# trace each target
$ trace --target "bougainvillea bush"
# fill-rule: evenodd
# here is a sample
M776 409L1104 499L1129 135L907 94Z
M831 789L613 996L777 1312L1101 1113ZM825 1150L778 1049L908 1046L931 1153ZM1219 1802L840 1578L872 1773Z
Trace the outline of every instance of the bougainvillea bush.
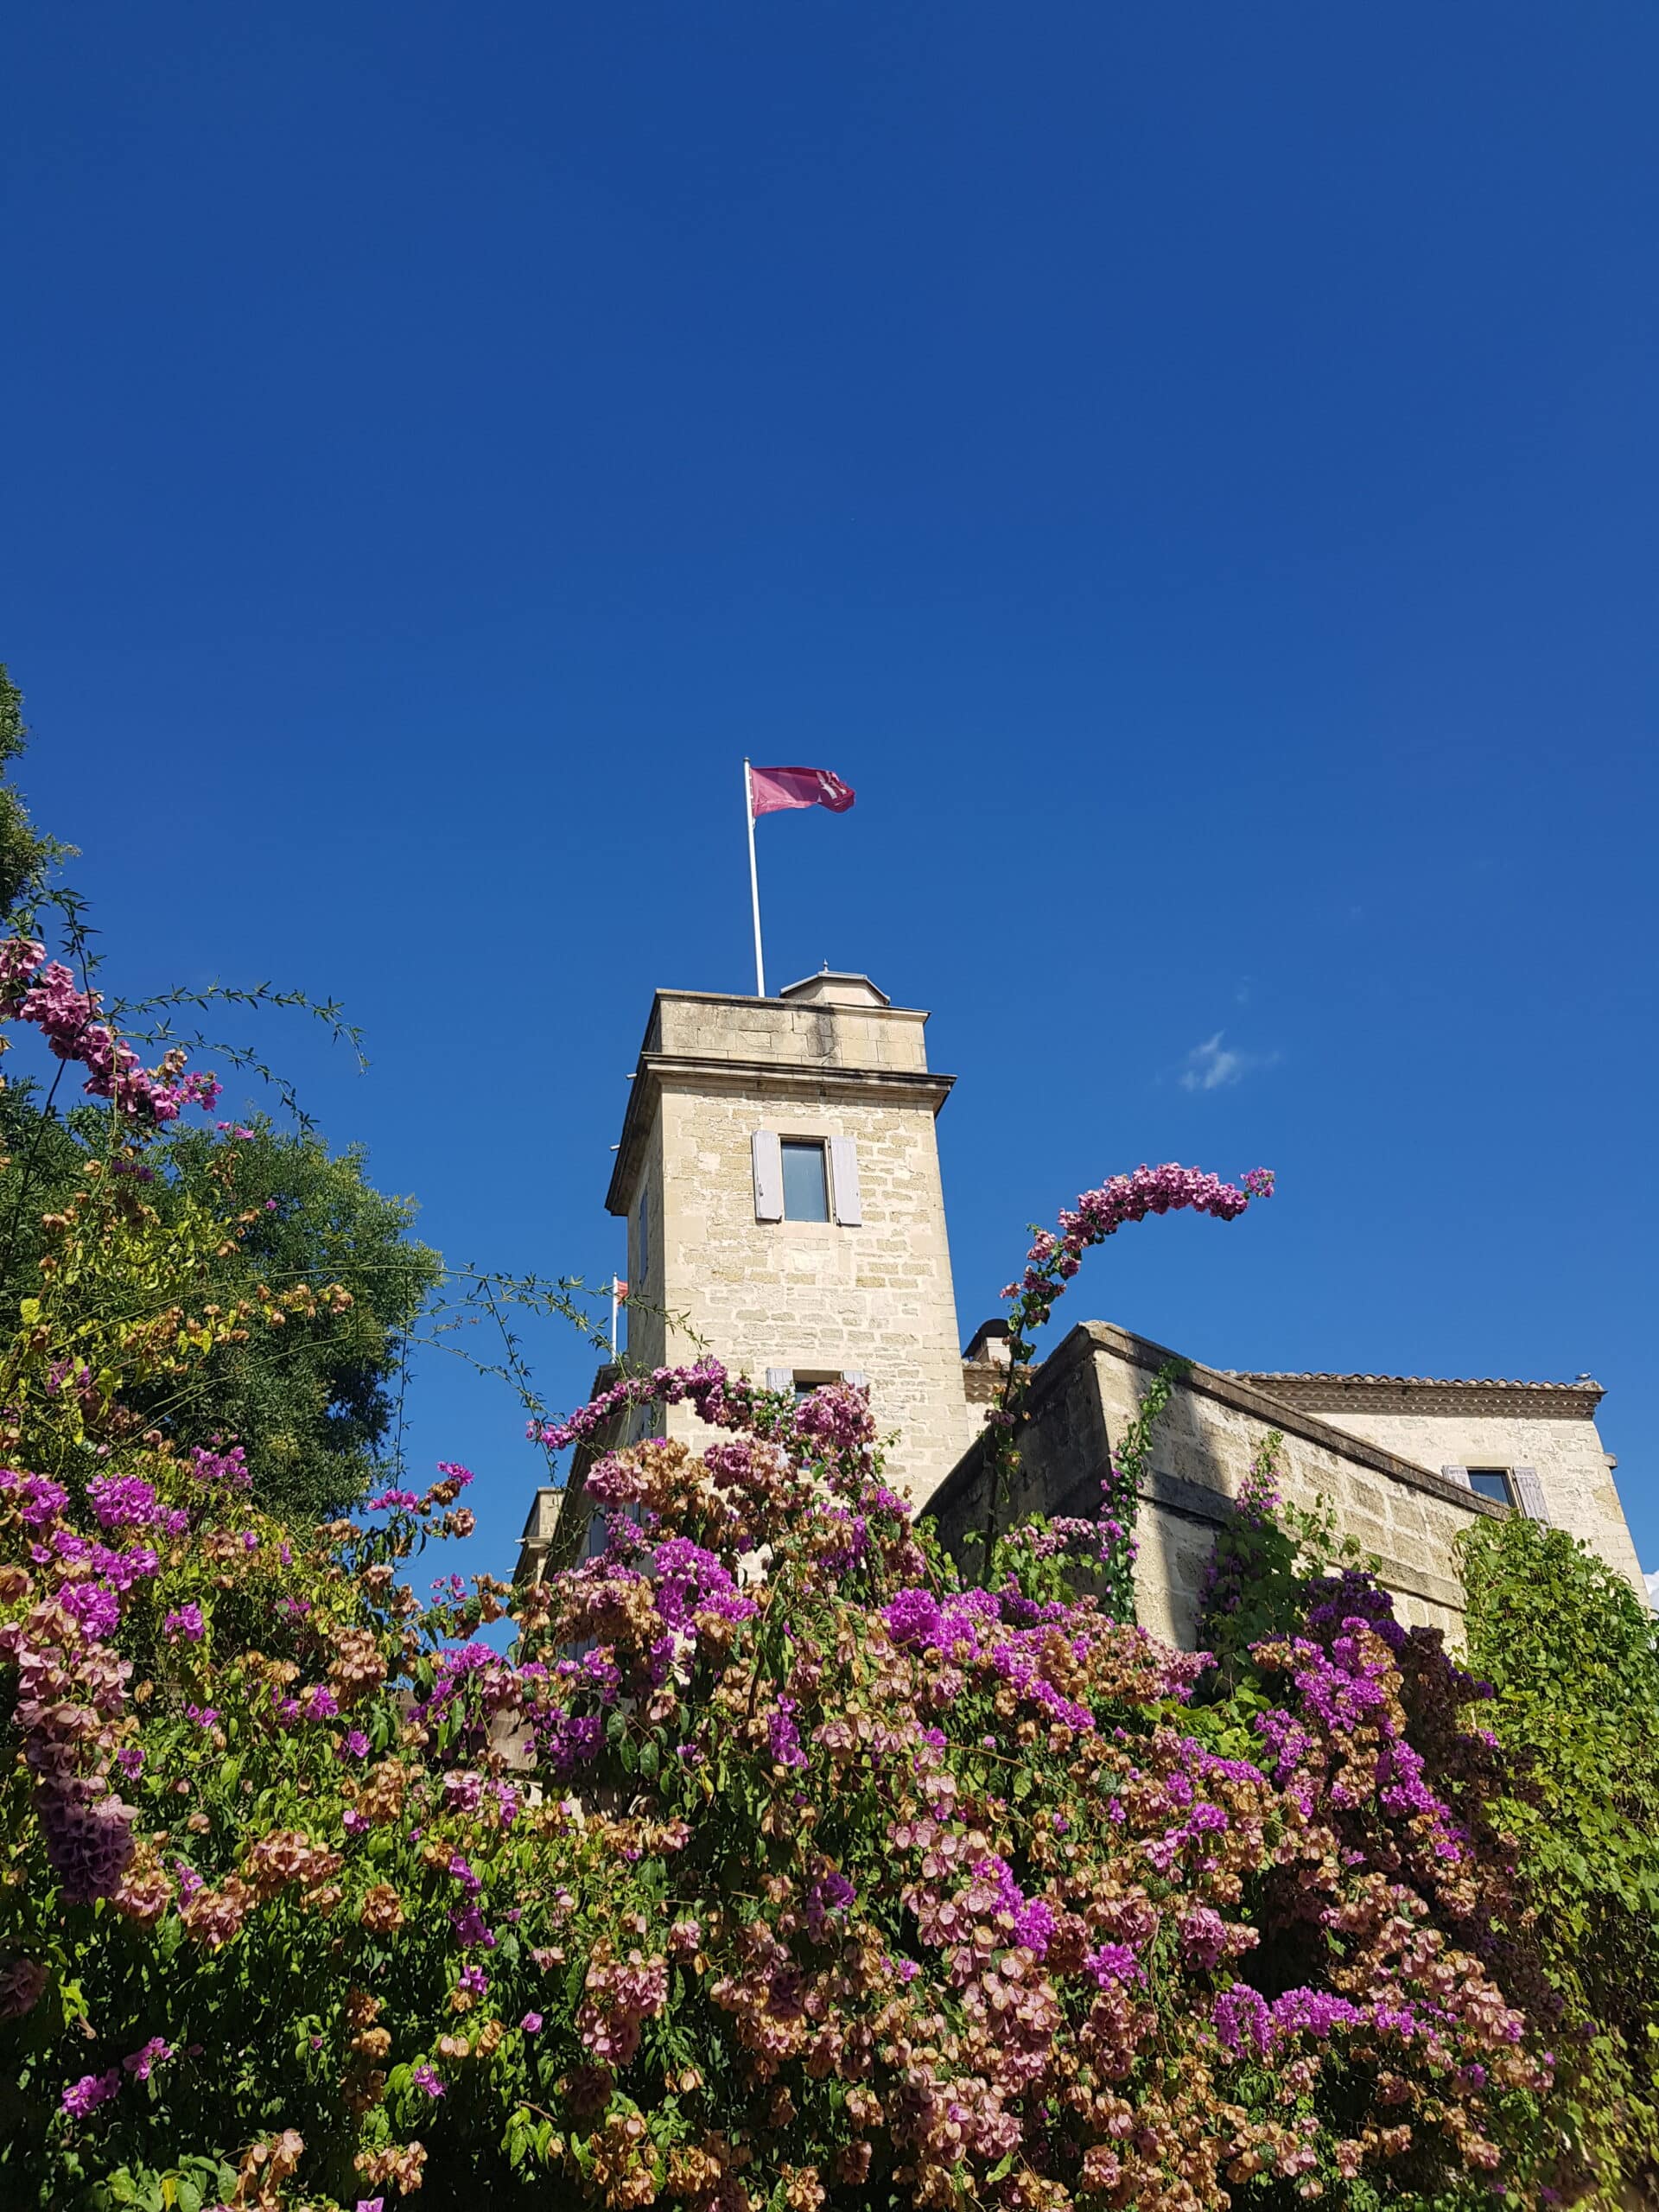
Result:
M53 1021L111 1111L109 1154L54 1230L49 1268L5 1357L9 1469L0 1475L0 1713L9 1732L0 1942L0 2200L9 2204L383 2208L400 2200L790 2212L834 2207L1154 2208L1553 2201L1583 2180L1554 2103L1550 2023L1504 1843L1490 1825L1500 1760L1470 1713L1475 1689L1359 1575L1329 1580L1292 1632L1264 1637L1222 1694L1205 1656L1164 1648L1058 1572L1069 1532L1000 1547L986 1587L963 1588L888 1487L865 1398L841 1386L791 1404L709 1363L629 1380L545 1440L588 1445L604 1548L529 1592L440 1573L429 1546L470 1532L464 1467L318 1531L286 1527L252 1503L235 1443L185 1448L124 1411L125 1377L201 1359L223 1330L281 1327L279 1299L218 1312L193 1300L193 1257L237 1224L158 1224L143 1199L146 1146L187 1098L180 1070L135 1071L64 981L35 983L30 947L11 953L1 1014ZM601 1448L619 1411L632 1402L690 1404L710 1440ZM54 1336L54 1276L101 1268L111 1318L64 1344ZM1135 1214L1128 1178L1079 1207L1084 1242ZM1131 1540L1132 1498L1112 1477L1107 1566ZM1249 1193L1197 1178L1211 1212L1242 1213Z

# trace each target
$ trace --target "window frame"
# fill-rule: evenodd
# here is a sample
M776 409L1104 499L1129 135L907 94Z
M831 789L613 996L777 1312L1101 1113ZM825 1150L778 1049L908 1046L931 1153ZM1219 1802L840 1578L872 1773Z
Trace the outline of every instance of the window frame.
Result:
M791 1386L795 1400L798 1404L821 1388L831 1387L846 1380L844 1371L810 1370L791 1370Z
M785 1221L817 1226L833 1224L836 1219L831 1178L830 1141L820 1135L791 1136L779 1132L779 1135L783 1212L780 1217ZM810 1152L817 1155L822 1194L822 1212L797 1212L791 1210L790 1156Z
M768 1366L766 1371L766 1389L790 1391L798 1401L817 1389L844 1383L867 1390L869 1386L868 1373L862 1370L832 1370L824 1369Z
M1516 1510L1518 1504L1512 1468L1496 1465L1469 1466L1465 1470L1468 1486L1474 1494ZM1484 1487L1481 1479L1496 1480L1498 1488Z

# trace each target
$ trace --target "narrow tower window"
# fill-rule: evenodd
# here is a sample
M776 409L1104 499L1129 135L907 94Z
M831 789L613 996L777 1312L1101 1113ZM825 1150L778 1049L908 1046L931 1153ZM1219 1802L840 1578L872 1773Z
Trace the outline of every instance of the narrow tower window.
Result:
M828 1185L825 1163L825 1147L822 1141L785 1140L781 1143L785 1217L796 1221L828 1222L830 1218Z

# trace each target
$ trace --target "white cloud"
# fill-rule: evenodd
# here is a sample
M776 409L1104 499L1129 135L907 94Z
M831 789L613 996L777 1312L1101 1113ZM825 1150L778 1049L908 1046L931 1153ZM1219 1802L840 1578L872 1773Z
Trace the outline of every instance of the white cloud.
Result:
M1659 1613L1659 1569L1646 1574L1644 1578L1650 1608Z
M1219 1031L1190 1052L1179 1079L1182 1088L1193 1091L1206 1091L1236 1084L1249 1073L1275 1065L1281 1057L1278 1052L1259 1052L1224 1046L1224 1031Z

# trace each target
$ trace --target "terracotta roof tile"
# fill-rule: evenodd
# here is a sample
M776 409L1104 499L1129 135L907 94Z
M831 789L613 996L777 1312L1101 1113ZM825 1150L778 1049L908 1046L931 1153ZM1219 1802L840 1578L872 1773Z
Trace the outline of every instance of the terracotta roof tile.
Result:
M1325 1385L1376 1384L1430 1389L1501 1389L1548 1392L1580 1390L1601 1387L1587 1376L1571 1382L1523 1380L1506 1378L1452 1378L1366 1373L1274 1370L1224 1370L1240 1380L1263 1384L1287 1382Z

